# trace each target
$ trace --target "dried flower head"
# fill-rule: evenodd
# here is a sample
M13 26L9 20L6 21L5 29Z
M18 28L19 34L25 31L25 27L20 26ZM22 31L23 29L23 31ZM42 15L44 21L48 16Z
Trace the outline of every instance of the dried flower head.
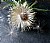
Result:
M30 26L32 26L32 23L33 25L35 20L34 19L36 11L35 13L34 10L41 11L50 11L50 10L39 9L37 8L32 8L32 6L34 6L37 2L36 0L32 5L28 6L30 5L26 2L28 1L26 1L22 3L21 4L22 0L17 0L19 1L12 0L12 2L5 0L5 1L9 4L2 8L6 8L6 7L11 5L12 7L11 6L9 10L11 11L9 11L10 13L8 16L8 22L11 28L14 28L12 29L17 28L17 29L21 28L22 31L26 29L26 27L30 27L28 29L28 30L31 29ZM38 26L37 26L38 28L40 27Z
M21 1L15 2L17 1L13 1L16 3L16 6L12 8L12 7L8 10L12 10L10 12L12 13L8 15L8 18L9 24L13 24L10 26L15 27L19 29L20 27L22 31L25 30L25 27L29 26L27 27L31 26L34 20L33 20L36 12L33 12L32 8L29 7L27 2L26 0L23 4L19 3Z

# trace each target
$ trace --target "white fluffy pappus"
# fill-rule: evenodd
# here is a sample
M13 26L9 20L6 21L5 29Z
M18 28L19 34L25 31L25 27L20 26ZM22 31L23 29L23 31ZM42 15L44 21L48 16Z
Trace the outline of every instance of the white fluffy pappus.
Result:
M25 29L25 27L29 26L28 27L32 25L30 24L32 24L34 20L33 20L36 12L33 12L32 8L29 7L27 1L26 1L22 4L18 2L20 1L16 2L15 0L14 1L16 5L16 6L12 8L11 6L9 10L12 10L10 12L12 13L8 15L8 21L10 22L8 22L14 29L16 26L17 29L21 28L21 31L24 31Z

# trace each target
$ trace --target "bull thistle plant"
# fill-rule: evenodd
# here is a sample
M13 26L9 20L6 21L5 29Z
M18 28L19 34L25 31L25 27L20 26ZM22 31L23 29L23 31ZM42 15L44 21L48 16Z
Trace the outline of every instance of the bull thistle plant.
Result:
M17 29L21 28L21 31L25 31L27 26L29 31L30 28L31 30L30 25L31 27L33 23L34 24L35 21L34 18L37 12L34 12L34 10L45 11L50 11L48 10L41 9L35 8L32 7L38 2L36 1L31 5L29 7L29 5L26 0L23 2L22 1L22 0L15 1L15 0L10 1L6 0L3 0L9 4L5 6L4 5L3 9L9 6L11 6L9 10L10 14L6 16L8 16L8 22L12 29L13 28L17 28ZM39 26L38 25L38 27L39 27Z

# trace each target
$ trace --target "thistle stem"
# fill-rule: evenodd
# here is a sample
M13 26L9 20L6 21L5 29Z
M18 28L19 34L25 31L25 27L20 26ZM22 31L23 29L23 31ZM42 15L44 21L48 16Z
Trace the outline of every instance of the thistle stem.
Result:
M32 8L37 2L36 0L29 8Z
M33 8L33 10L40 11L41 11L45 12L50 11L50 10L46 9L48 10L43 9Z

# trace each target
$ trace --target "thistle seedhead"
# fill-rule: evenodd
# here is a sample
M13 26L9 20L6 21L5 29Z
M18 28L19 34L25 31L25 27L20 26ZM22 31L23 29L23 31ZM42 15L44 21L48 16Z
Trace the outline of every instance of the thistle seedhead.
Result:
M8 16L9 25L10 23L12 27L15 28L16 26L17 29L21 28L21 31L24 31L27 26L28 26L28 27L32 25L34 20L33 21L36 11L35 13L31 7L30 9L30 5L29 7L27 1L23 2L25 3L21 3L21 0L17 2L18 1L13 0L14 3L15 1L16 6L12 7L10 7L9 11L10 9L10 14Z
M28 1L26 1L22 3L21 4L22 0L17 1L13 0L11 1L13 2L5 1L8 2L9 5L13 7L10 7L9 11L10 13L8 17L8 22L12 28L16 28L19 29L20 27L23 32L26 28L26 27L30 27L28 28L28 30L31 29L30 26L33 24L34 24L35 19L34 21L34 19L36 11L35 13L34 10L43 11L49 11L47 10L42 9L32 8L37 2L36 0L32 5L28 6L30 5L26 2ZM37 26L38 28L40 27L38 26Z

